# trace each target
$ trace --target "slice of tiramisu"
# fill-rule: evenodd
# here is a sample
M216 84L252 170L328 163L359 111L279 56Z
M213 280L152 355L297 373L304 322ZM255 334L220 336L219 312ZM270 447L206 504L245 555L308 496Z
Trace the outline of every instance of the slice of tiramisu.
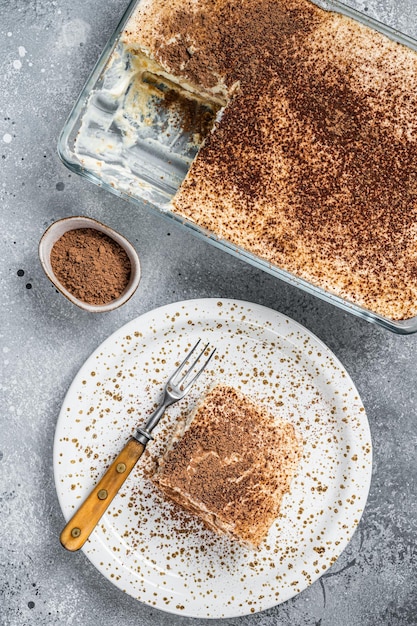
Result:
M267 535L271 525L278 515L284 494L289 491L291 482L300 460L301 448L293 426L289 423L275 418L264 408L255 404L241 393L229 386L218 385L209 392L193 413L182 435L174 437L170 447L160 461L152 479L167 497L188 512L198 516L206 526L220 534L224 533L251 547L257 547Z

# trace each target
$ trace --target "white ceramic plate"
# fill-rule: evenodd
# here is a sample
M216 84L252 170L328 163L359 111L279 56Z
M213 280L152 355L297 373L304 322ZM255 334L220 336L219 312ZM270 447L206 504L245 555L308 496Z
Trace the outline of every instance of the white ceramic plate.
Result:
M322 342L295 321L264 307L239 301L204 299L173 303L136 318L109 337L88 359L75 378L64 401L57 425L54 448L54 467L57 492L65 518L69 519L135 428L156 405L166 379L199 336L216 346L218 355L188 397L167 411L155 432L155 438L83 549L90 560L112 583L142 602L172 613L203 618L232 617L260 611L291 598L316 580L334 563L350 539L360 519L368 495L372 463L371 438L364 408L352 381L342 365ZM164 500L146 476L155 457L163 451L176 418L192 409L198 399L213 383L222 381L240 389L254 400L268 406L271 412L292 422L303 440L303 459L278 517L260 551L251 551L202 527L200 523Z

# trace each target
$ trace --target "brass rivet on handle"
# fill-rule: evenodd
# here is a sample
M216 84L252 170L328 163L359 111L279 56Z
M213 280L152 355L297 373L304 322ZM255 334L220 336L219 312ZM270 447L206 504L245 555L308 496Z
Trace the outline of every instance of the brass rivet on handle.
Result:
M97 493L97 497L101 500L105 500L108 496L108 493L106 489L102 489Z
M80 528L76 527L74 527L71 531L71 536L74 538L78 538L81 534L81 532Z
M118 463L116 467L116 471L119 473L124 473L126 470L126 464L124 463Z

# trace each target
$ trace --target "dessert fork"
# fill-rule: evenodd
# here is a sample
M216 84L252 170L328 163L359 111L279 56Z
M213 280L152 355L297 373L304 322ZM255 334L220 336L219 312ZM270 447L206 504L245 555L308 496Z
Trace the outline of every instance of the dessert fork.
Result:
M196 381L206 368L216 349L212 349L207 357L202 360L210 345L207 343L189 366L186 366L202 341L198 340L182 362L169 378L164 387L162 398L158 407L148 418L143 426L138 427L135 434L131 437L98 483L77 511L64 528L60 536L60 540L63 547L70 551L75 551L81 548L92 532L137 462L144 452L147 444L153 438L151 433L158 423L167 407L184 398Z

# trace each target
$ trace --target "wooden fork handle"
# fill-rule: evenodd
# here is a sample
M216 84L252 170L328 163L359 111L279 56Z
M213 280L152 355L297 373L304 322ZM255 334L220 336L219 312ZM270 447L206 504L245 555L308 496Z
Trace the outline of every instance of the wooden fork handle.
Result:
M82 547L96 526L122 485L145 450L144 444L131 437L123 449L113 462L99 482L64 528L60 536L60 540L63 547L70 551L76 551Z

